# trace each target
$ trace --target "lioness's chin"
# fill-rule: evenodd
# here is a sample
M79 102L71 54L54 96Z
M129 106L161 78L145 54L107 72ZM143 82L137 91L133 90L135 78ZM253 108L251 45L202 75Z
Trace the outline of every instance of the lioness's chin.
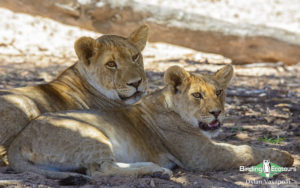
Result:
M125 103L126 104L131 105L136 103L142 98L140 97L136 97L138 98L128 99L124 101Z
M128 97L127 97L120 95L119 96L122 101L126 104L130 104L128 105L134 104L139 101L142 97L144 94L145 96L145 92L138 91L136 92L132 95Z

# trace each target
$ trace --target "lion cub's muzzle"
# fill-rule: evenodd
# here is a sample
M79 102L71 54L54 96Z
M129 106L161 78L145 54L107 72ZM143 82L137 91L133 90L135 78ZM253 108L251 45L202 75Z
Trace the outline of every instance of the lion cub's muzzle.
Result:
M211 131L216 130L220 128L222 124L219 119L220 113L221 115L221 110L213 110L209 112L212 116L213 114L214 119L208 123L206 123L199 121L198 124L199 128L200 128L205 131Z
M215 119L215 120L209 123L200 122L199 120L198 124L199 128L205 131L211 131L216 130L220 128L222 124L221 123L219 120Z

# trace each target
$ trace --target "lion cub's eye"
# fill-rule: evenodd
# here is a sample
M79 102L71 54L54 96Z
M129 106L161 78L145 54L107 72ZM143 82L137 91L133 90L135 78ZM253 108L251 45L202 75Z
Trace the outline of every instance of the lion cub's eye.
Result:
M222 94L223 90L217 90L216 93L217 96L220 96Z
M135 62L137 62L139 58L139 54L135 54L137 55L132 56L132 60Z
M202 94L198 92L194 93L192 93L192 95L194 98L201 99L203 98Z
M106 63L106 66L109 68L116 68L117 66L116 62L114 61L110 61Z

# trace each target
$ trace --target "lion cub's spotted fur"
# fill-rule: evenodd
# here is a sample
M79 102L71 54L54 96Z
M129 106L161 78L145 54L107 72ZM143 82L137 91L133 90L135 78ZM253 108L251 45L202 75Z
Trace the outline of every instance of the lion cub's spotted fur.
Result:
M0 148L7 147L13 138L33 119L45 112L54 112L63 110L96 108L97 109L105 109L114 108L134 103L139 100L146 90L147 84L141 52L145 47L148 35L148 26L143 25L131 34L128 38L112 35L104 35L95 40L89 37L82 37L75 42L74 48L79 60L72 66L67 69L54 80L50 83L41 85L0 91Z
M204 135L195 122L205 122L210 123L213 115L210 111L221 110L221 116L224 111L225 90L233 74L232 66L226 66L213 75L205 75L191 74L177 66L168 69L165 75L165 87L143 98L140 103L129 107L105 112L93 111L76 111L44 114L30 123L11 145L8 153L8 157L11 167L18 172L31 171L45 175L50 178L65 178L71 175L79 175L72 172L81 169L86 169L86 174L92 176L118 174L123 175L134 175L151 174L155 172L171 175L170 169L176 165L188 170L194 170L198 171L237 168L241 165L252 165L260 163L264 159L268 159L281 166L289 166L293 164L293 158L287 152L271 149L259 149L244 145L238 146L214 142ZM203 95L201 99L195 93L199 92ZM224 90L222 96L217 90ZM218 120L222 123L222 117Z

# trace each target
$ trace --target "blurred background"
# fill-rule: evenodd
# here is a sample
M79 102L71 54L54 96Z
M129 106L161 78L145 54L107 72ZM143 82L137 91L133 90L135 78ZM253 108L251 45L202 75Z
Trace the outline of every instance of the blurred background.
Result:
M73 49L74 40L82 36L98 37L104 34L115 34L126 36L140 25L146 23L151 27L149 42L143 53L146 71L149 81L149 92L163 86L163 73L169 66L179 65L190 71L197 73L212 73L226 64L233 64L235 69L235 76L227 92L228 97L226 105L227 117L222 133L216 140L239 144L249 144L261 147L271 147L283 149L292 153L295 158L295 165L299 170L295 172L283 173L275 177L276 181L290 179L293 185L299 185L300 174L300 38L300 0L188 0L184 1L174 0L154 0L150 1L132 0L0 0L0 89L18 87L43 83L51 81L61 71L75 62L77 58ZM195 174L178 168L170 181L145 178L123 178L116 180L115 177L99 180L100 184L106 181L109 185L122 186L154 185L166 187L197 187L223 186L228 187L251 186L246 179L261 180L259 176L249 173L242 173L235 169L231 171L221 172L207 172ZM41 184L48 186L56 186L55 182L45 180L37 175L28 173L23 175L5 174L0 174L0 180L15 179L21 180L31 186Z

